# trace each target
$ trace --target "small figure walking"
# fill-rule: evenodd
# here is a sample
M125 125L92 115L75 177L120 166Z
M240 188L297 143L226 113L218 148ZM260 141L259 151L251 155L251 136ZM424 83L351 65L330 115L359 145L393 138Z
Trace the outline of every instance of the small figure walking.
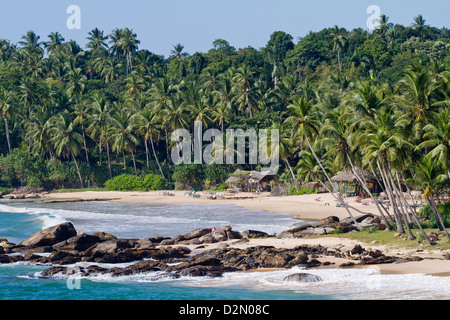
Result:
M215 235L216 231L216 230L215 226L214 226L211 231L211 235Z

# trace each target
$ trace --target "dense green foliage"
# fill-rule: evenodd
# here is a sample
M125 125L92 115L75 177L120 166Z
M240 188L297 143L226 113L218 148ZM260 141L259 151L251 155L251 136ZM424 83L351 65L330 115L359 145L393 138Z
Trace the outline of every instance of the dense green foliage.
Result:
M106 181L104 184L106 190L113 191L141 191L160 190L164 190L167 186L167 181L159 175L148 174L144 176L138 177L134 175L126 174L122 174Z
M318 157L330 176L349 166L349 155L356 165L379 172L375 161L380 160L383 169L389 168L415 187L434 195L448 191L448 100L450 96L450 30L428 26L420 15L411 26L393 25L385 15L378 29L371 33L361 29L347 30L336 26L310 33L298 40L283 31L275 31L263 48L236 48L223 39L216 39L208 52L187 54L182 44L176 44L169 58L139 48L138 35L128 28L112 30L110 34L98 29L88 32L86 49L72 41L66 41L59 32L51 33L45 41L32 31L28 32L17 45L0 39L0 109L3 120L0 125L1 182L6 188L24 185L52 188L95 186L102 187L106 180L125 173L137 175L156 174L164 177L172 189L177 182L184 187L212 187L221 184L234 169L256 169L250 165L230 166L223 168L206 166L176 167L170 160L170 133L179 128L192 129L194 121L202 121L205 128L280 128L282 137L280 151L282 160L277 182L293 184L302 191L300 183L326 179L314 156ZM432 177L419 173L417 163L436 167ZM418 162L425 157L432 163Z

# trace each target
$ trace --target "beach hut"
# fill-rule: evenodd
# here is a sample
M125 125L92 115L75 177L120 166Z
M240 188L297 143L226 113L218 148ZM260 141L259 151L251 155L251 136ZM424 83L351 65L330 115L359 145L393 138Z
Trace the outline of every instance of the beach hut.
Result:
M327 191L320 182L307 182L309 183L305 183L302 187L304 189L313 189L320 193L322 192L326 192Z
M350 169L341 172L335 176L331 178L332 183L336 183L338 191L343 195L350 196L357 196L361 195L365 193L363 187L359 183L356 177ZM380 188L377 183L377 180L368 172L360 168L356 168L358 175L364 179L370 191L375 193L379 192Z
M233 175L230 176L225 182L228 186L238 188L245 190L249 190L256 189L262 185L263 189L267 189L267 187L274 177L269 171L262 171L264 172L256 171L250 171L236 170Z

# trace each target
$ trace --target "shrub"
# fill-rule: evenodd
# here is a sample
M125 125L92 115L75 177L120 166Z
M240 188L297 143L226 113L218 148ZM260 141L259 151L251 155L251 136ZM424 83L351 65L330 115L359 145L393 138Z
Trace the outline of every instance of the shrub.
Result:
M426 221L422 221L421 224L424 228L437 228L438 225L436 221L436 218L429 204L427 204L420 209L417 214L420 216L426 217L427 219ZM446 201L448 202L437 204L438 209L444 222L445 227L450 227L450 201Z
M167 180L158 175L148 174L142 177L136 177L135 175L127 174L122 174L106 181L104 185L106 190L113 191L142 191L157 190L161 190L167 187Z

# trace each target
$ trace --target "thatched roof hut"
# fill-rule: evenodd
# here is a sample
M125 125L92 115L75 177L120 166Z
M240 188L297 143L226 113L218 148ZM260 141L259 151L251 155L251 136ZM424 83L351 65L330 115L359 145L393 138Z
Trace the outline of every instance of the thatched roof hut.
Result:
M335 176L331 178L332 183L337 183L339 192L349 195L351 194L356 195L360 194L364 191L362 187L359 183L356 177L350 169L341 172ZM356 172L358 173L359 177L362 177L372 191L378 192L378 188L376 179L373 175L366 171L360 168L355 168Z
M333 182L357 182L357 178L356 177L351 170L347 169L348 170L343 171L330 179ZM368 172L359 168L355 169L359 176L364 178L367 181L375 181L375 178Z
M224 182L230 185L243 184L254 184L267 183L273 179L273 175L268 171L262 171L264 172L256 171L250 171L236 170L233 175L232 175Z

